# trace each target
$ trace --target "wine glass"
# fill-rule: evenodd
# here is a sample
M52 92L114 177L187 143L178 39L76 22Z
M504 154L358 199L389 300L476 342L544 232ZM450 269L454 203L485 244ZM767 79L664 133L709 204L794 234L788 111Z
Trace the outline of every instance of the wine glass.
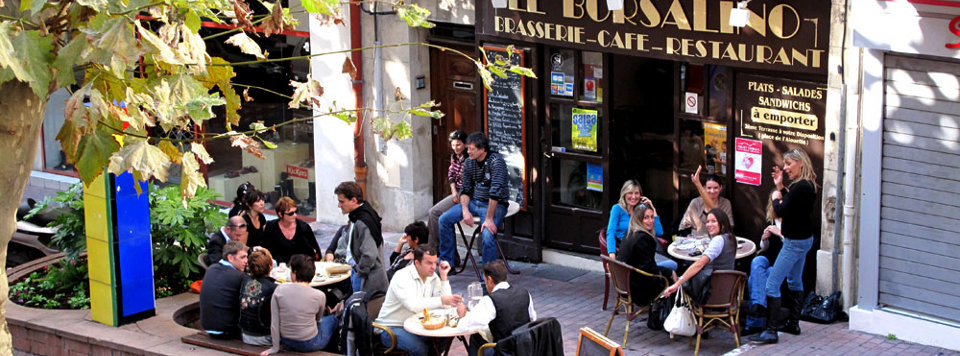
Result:
M468 287L468 308L472 310L483 296L483 285L479 282L472 282Z

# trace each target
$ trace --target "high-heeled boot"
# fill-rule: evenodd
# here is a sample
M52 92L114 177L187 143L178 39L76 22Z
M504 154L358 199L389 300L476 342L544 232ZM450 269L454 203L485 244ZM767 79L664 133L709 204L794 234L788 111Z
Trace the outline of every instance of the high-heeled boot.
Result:
M781 306L781 298L766 296L767 306L767 319L765 323L765 329L762 333L753 336L749 339L752 343L761 344L772 344L778 342L778 338L777 329L780 324Z
M793 335L799 335L801 331L799 324L803 303L803 291L789 291L785 301L786 307L789 313L785 321L779 330Z

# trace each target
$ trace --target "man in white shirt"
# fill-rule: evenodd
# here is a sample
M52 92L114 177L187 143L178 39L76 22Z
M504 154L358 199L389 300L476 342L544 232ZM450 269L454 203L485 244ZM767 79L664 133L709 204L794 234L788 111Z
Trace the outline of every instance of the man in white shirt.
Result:
M414 262L396 273L390 282L384 302L376 322L392 329L397 339L397 348L406 352L413 356L426 356L428 351L426 338L405 331L403 327L404 320L417 313L422 313L424 309L434 309L446 306L456 306L462 304L463 298L458 295L452 295L447 275L451 268L446 261L440 263L438 276L437 252L433 247L421 246L414 251ZM380 340L386 345L390 344L389 334L383 333Z
M476 355L480 346L486 342L496 342L511 335L512 331L518 327L537 319L537 314L530 294L523 288L516 286L511 286L507 281L507 271L503 261L495 260L485 265L483 269L485 285L489 295L483 297L471 311L467 312L464 305L458 306L458 313L461 318L457 328L464 331L489 328L491 339L486 339L478 333L471 336L467 349L469 355ZM488 349L487 354L492 355L494 350Z

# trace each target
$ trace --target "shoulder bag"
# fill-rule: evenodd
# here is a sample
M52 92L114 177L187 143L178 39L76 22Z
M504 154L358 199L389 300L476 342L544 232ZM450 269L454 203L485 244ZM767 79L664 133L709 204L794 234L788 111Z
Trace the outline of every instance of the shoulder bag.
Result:
M689 303L683 295L683 288L678 288L675 306L667 317L663 324L664 330L674 335L687 336L695 335L697 329L694 315L690 308Z

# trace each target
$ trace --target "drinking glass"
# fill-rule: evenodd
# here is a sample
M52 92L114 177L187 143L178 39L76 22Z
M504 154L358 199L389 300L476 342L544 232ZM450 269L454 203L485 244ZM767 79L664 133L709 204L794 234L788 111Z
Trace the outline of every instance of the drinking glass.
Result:
M472 282L468 287L468 308L472 310L483 296L483 285L479 282Z

